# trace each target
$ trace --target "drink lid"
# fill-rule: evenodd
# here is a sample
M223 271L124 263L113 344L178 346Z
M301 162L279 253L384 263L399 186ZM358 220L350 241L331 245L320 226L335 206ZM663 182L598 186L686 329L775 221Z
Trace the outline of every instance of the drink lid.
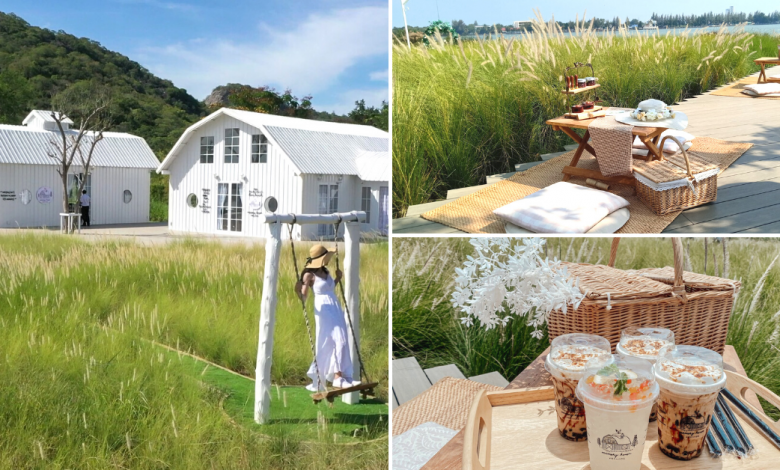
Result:
M576 391L578 398L582 401L602 409L618 411L631 411L653 405L659 393L659 388L653 373L653 366L648 361L633 357L615 355L612 363L601 367L589 367L579 381Z
M711 350L696 346L678 345L665 348L659 354L655 367L655 374L660 386L665 389L688 394L704 394L716 392L725 387L726 375L723 370L723 363L721 355Z
M642 358L654 361L663 347L675 345L674 334L670 329L655 327L638 327L632 326L622 330L621 337L616 349L619 354Z
M593 366L602 366L612 361L611 347L609 342L606 338L596 335L573 333L559 336L552 340L550 352L545 360L545 368L553 375L561 379L570 379L579 380L587 367L593 362Z

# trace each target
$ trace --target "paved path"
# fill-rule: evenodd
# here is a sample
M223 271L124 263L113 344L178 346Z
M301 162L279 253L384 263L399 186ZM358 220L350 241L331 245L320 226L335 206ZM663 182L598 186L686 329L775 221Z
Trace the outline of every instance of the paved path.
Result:
M755 145L718 177L718 201L685 211L664 231L671 233L780 233L780 100L768 100L718 96L707 93L684 101L674 107L688 114L690 123L687 131L697 136L704 136L739 142L749 142ZM481 188L475 187L450 191L453 198L410 207L407 217L393 220L393 233L400 235L414 233L437 234L464 233L456 229L422 219L419 215ZM774 67L767 70L769 76L780 76L780 67Z

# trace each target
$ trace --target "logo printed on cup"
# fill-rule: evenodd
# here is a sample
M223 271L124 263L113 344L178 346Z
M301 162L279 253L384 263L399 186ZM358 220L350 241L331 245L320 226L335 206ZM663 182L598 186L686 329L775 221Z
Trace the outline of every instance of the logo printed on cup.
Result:
M602 449L602 453L612 460L625 460L627 456L629 456L638 443L638 437L635 433L633 440L624 434L621 430L617 429L614 434L608 434L601 438L597 438L597 445Z

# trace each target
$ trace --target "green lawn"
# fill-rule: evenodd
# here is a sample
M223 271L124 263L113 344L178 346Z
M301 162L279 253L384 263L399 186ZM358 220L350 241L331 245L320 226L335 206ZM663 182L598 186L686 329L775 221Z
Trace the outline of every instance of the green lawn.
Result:
M313 468L387 468L387 331L387 243L365 244L361 249L361 309L362 351L369 374L381 383L376 401L358 405L314 406L299 386L306 383L305 373L311 360L302 314L292 289L295 280L288 246L283 247L271 381L287 392L288 408L274 396L271 426L257 426L251 419L252 380L204 366L154 345L153 341L193 354L241 374L253 376L256 352L264 251L262 247L228 246L191 240L152 248L109 241L89 243L72 237L45 234L0 236L0 385L0 468L216 468L220 469ZM317 430L317 410L328 420L327 432Z

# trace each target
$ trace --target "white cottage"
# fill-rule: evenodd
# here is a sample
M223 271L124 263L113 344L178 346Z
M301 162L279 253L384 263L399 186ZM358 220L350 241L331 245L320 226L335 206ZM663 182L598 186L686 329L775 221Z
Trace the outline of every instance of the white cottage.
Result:
M57 161L48 155L52 150L51 140L61 137L50 111L34 110L24 120L22 126L10 125L0 125L0 227L29 227L58 226L63 194L62 182L57 170ZM91 221L93 225L149 222L150 201L150 174L160 163L143 138L124 133L106 132L103 139L95 149L85 187L91 198ZM83 169L74 164L69 171L69 199L75 203L78 180L84 177ZM77 132L67 128L73 123L67 119L62 125L75 136Z
M368 214L362 231L387 235L391 165L388 133L374 127L309 120L222 108L187 129L159 167L158 172L170 175L169 208L169 228L173 231L266 238L263 201L272 195L278 202L278 213L322 214L363 210ZM333 227L328 225L295 226L294 238L307 240L333 237Z

